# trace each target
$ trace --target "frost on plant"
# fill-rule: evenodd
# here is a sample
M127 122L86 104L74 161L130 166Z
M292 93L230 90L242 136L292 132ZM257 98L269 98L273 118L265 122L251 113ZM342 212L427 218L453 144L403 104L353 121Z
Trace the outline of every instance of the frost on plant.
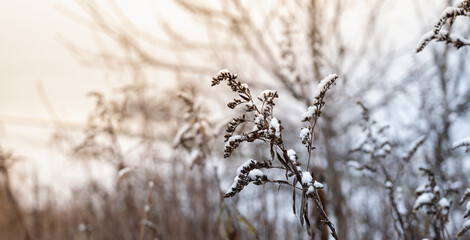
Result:
M446 232L445 233L446 225L449 221L449 211L452 204L448 195L449 193L444 186L439 186L436 180L434 173L430 169L424 168L419 168L424 174L428 178L426 183L418 187L415 192L418 196L415 201L413 208L413 212L417 213L416 212L421 209L424 209L425 214L431 217L430 227L432 230L433 235L445 236Z
M212 80L212 86L218 85L225 80L232 91L238 94L239 98L235 98L226 105L232 109L241 105L244 106L244 114L231 120L226 129L224 157L229 157L242 143L258 141L264 142L268 145L271 158L265 161L249 160L239 167L233 183L224 195L225 198L232 197L239 193L246 186L250 183L257 185L271 183L290 187L293 191L293 212L297 213L295 203L297 194L301 193L301 202L299 215L301 224L306 224L308 234L312 236L308 212L309 200L312 200L319 211L323 222L330 230L331 235L334 239L338 239L334 224L330 221L319 196L318 191L324 188L323 184L315 180L315 176L309 169L311 153L314 148L313 143L314 128L325 103L324 98L329 88L334 84L338 77L335 73L328 76L320 82L318 88L314 91L314 102L302 116L301 120L308 124L300 130L299 138L306 147L308 152L307 167L305 171L300 167L301 160L295 151L285 147L282 137L283 126L281 121L274 116L275 99L279 97L276 90L266 90L254 98L247 84L239 82L236 75L227 70L221 70ZM263 169L280 169L285 172L283 180L276 175L267 175ZM245 125L241 133L237 130L240 125Z
M458 1L454 6L446 8L441 14L440 18L435 25L433 30L425 34L422 38L418 48L417 47L416 52L422 51L427 45L430 41L435 40L440 42L444 42L447 44L451 44L458 49L464 46L470 46L470 40L466 39L460 35L451 33L448 30L442 29L445 24L449 22L449 29L450 29L458 16L463 16L470 17L470 0L464 0L462 1Z
M466 201L466 209L463 217L466 219L463 224L461 228L457 234L456 237L460 237L464 235L469 229L470 231L470 188L467 188L465 192L464 191L464 195L460 201L460 205L464 205Z
M414 192L416 196L415 200L411 205L413 211L408 211L403 201L400 201L402 193L398 190L400 184L409 186L410 183L405 180L416 175L412 171L411 159L416 158L417 150L426 142L427 136L421 136L410 143L408 147L404 148L401 152L397 153L396 143L387 136L386 131L389 127L386 125L381 125L371 118L368 108L363 104L359 102L359 105L362 109L362 124L364 136L354 146L350 151L353 157L359 153L359 157L348 162L348 165L358 170L367 171L371 173L371 181L382 181L385 190L388 196L388 202L394 222L394 228L396 233L400 239L414 239L417 229L424 227L431 239L448 239L448 232L445 226L449 221L452 204L452 193L457 192L446 182L441 182L441 178L436 179L434 172L427 168L419 168L427 178L427 181L417 186ZM470 198L470 189L465 197ZM462 198L461 203L462 205L466 198Z
M454 150L461 147L466 147L466 152L470 152L470 137L466 137L468 138L465 138L458 140L454 142L453 142L452 146L452 150Z

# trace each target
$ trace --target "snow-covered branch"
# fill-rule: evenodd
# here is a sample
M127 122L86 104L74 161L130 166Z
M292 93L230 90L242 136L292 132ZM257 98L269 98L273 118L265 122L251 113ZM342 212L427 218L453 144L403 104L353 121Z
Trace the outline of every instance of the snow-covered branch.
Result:
M466 39L458 34L453 34L441 28L449 21L449 29L450 27L458 16L463 16L470 17L470 0L464 0L456 3L453 7L449 7L444 10L441 15L439 21L435 25L434 29L423 36L417 49L416 48L416 52L422 51L427 45L427 44L433 40L440 42L444 42L447 44L451 44L458 49L464 46L470 46L470 40Z

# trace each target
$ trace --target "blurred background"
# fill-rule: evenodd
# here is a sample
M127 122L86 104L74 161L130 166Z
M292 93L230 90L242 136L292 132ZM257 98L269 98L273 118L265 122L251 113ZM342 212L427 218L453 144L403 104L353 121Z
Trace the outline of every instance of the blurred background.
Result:
M263 142L245 143L229 158L223 159L225 127L239 112L226 108L226 103L237 96L227 87L210 88L210 80L221 69L228 69L249 85L255 96L265 89L276 89L280 96L276 101L275 116L282 121L285 145L297 151L303 164L307 154L298 136L302 125L300 117L313 100L313 92L319 81L332 72L341 76L327 97L325 109L316 129L314 165L317 178L325 184L323 201L342 239L398 239L392 206L385 187L386 178L374 170L374 163L390 168L400 213L406 222L405 239L439 238L429 224L430 215L412 210L416 199L415 189L427 181L419 168L426 167L433 171L446 197L453 202L445 231L454 236L461 226L464 208L457 203L469 183L470 169L469 155L462 149L451 151L452 142L470 135L470 115L469 53L467 48L456 49L442 43L434 43L418 54L414 52L423 34L431 30L443 10L455 2L434 0L360 1L351 0L259 1L218 0L120 1L116 0L36 1L0 1L0 4L0 109L0 239L308 239L292 209L292 191L275 186L249 186L233 198L222 199L236 175L236 168L248 159L270 159L269 148ZM391 147L384 158L375 159L357 149L369 137L366 131L375 132ZM329 239L327 230L311 207L313 239ZM469 19L458 18L451 30L469 37ZM416 151L413 147L422 135L424 140Z

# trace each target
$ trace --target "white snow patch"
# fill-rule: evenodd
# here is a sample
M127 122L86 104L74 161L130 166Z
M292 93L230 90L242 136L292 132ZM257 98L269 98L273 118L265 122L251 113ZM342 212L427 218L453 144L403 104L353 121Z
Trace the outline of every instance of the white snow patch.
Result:
M442 210L443 209L448 209L450 207L450 203L447 198L442 198L438 203Z
M237 168L237 175L238 175L242 174L242 170L247 167L252 163L256 164L258 162L255 160L251 159L247 161L241 165Z
M338 75L336 74L331 74L327 76L322 80L321 80L316 89L314 93L314 98L317 98L323 90L327 84L337 78L338 78Z
M465 0L459 0L455 1L455 2L453 6L454 7L460 7L461 5Z
M313 186L315 187L313 188L320 189L324 188L324 185L321 183L316 181L315 180Z
M276 137L280 137L280 126L279 122L276 118L272 118L270 122L270 133L275 135Z
M402 215L404 215L408 214L408 211L406 207L404 202L402 201L401 200L398 204L397 208L398 212Z
M259 177L260 177L260 178L264 176L264 174L261 170L257 169L254 169L250 171L248 175L249 178L254 181Z
M229 146L233 142L239 141L243 141L245 138L244 136L240 135L233 135L235 136L231 136L227 141L225 144L225 147Z
M433 29L432 31L430 31L424 34L421 38L420 45L421 45L425 42L429 40L435 35L435 34Z
M418 139L417 139L413 141L410 145L408 149L408 152L412 151L425 140L426 140L427 136L425 135L420 136Z
M456 149L457 148L465 146L470 147L470 137L466 137L466 138L461 139L454 142L453 142L452 146L452 150Z
M388 144L384 145L384 147L382 149L387 152L391 152L391 150L392 150L390 145Z
M308 128L302 128L299 135L299 138L303 140L304 139L311 134L310 133L310 132Z
M301 116L301 121L306 121L313 116L316 112L316 107L314 106L309 106L306 112L304 112Z
M236 187L239 180L240 180L238 176L237 175L234 179L234 181L230 187L226 192L225 194L229 194L233 192L233 188L234 188Z
M422 185L420 185L417 189L416 187L415 193L420 194L427 191L430 191L430 187L428 185L424 184Z
M468 220L466 220L463 225L463 228L470 228L470 219Z
M264 115L260 114L257 114L257 115L254 121L255 124L260 124L264 119Z
M372 145L367 143L362 146L362 151L369 153L373 152L374 149Z
M288 151L287 149L287 154L290 160L294 162L296 161L296 153L293 149L289 149Z
M463 185L464 184L460 181L454 181L456 182L452 182L450 185L450 189L456 190L457 189L461 188Z
M448 15L454 15L454 12L458 11L460 9L456 7L448 7L441 13L441 17L439 18L444 18Z
M464 195L469 194L470 192L470 188L467 188L464 193Z
M303 172L302 175L302 183L305 184L310 185L313 179L310 173L311 172Z
M435 197L433 193L431 193L427 192L420 195L416 200L413 208L416 209L425 204L430 204L431 202L434 198Z
M315 190L314 186L309 186L309 187L306 193L308 195L314 192Z

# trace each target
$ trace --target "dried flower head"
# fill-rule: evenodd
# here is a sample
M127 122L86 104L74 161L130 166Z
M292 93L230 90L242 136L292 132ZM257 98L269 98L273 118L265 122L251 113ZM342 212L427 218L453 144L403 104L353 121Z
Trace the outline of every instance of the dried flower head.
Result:
M231 73L227 70L221 70L217 75L213 77L212 86L218 85L223 81L227 81L227 85L230 86L232 91L238 94L240 98L236 98L227 104L227 106L232 109L244 103L246 113L238 117L233 118L226 128L224 156L226 158L230 156L236 148L237 149L242 142L252 142L256 140L273 143L278 143L282 142L281 132L283 128L280 120L272 116L275 104L274 100L279 97L277 91L273 90L265 90L255 99L261 102L257 105L253 97L250 92L248 85L237 80L237 75ZM235 134L238 127L245 123L255 123L251 131Z

